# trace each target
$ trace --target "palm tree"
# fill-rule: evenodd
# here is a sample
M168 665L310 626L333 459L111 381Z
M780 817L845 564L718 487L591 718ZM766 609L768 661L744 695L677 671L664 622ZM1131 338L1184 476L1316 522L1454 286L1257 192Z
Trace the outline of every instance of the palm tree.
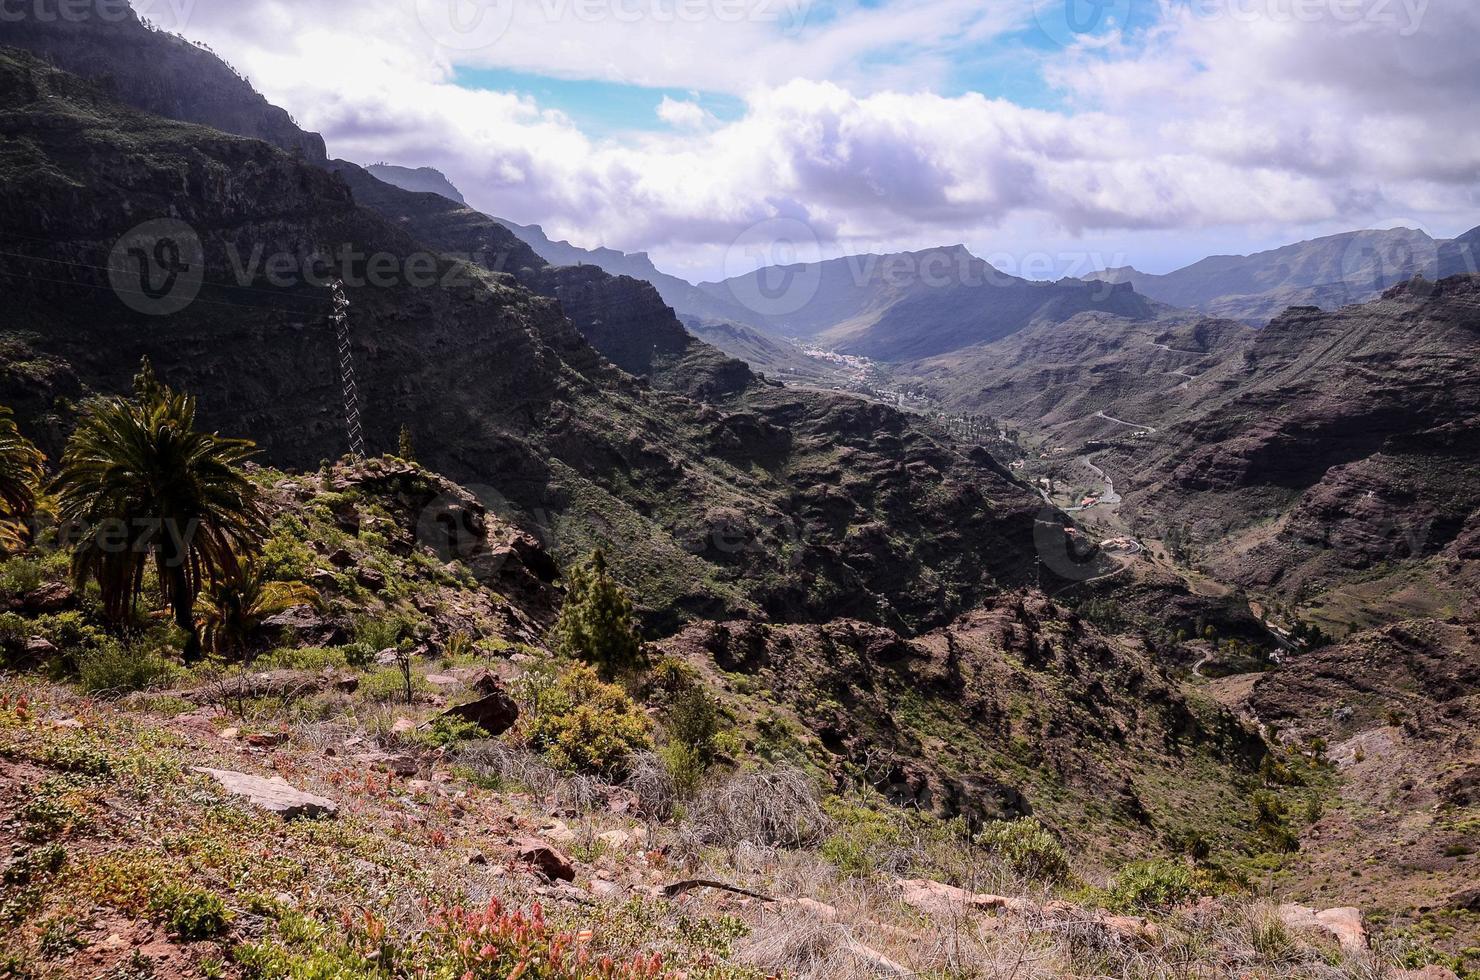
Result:
M243 657L253 636L268 618L292 607L318 604L318 592L306 583L269 580L260 561L252 558L237 561L236 570L208 585L197 599L196 610L203 627L203 640L205 648L227 660Z
M20 433L9 407L0 406L0 550L13 551L23 546L26 539L25 523L36 511L38 489L44 476L45 455Z
M87 404L66 448L56 482L59 517L65 527L81 530L73 548L73 573L80 584L93 577L99 582L105 614L117 623L125 620L143 591L145 570L152 558L162 594L188 641L183 655L188 663L200 658L200 643L193 616L195 600L203 584L236 572L237 555L254 552L267 530L258 492L240 467L256 451L253 443L195 430L196 398L175 392L156 380L147 359L134 383L134 398L99 398Z

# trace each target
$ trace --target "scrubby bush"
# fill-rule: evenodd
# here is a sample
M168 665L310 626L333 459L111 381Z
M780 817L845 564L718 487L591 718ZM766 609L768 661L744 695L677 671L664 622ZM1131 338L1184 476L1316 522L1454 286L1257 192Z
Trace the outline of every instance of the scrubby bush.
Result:
M603 682L592 668L583 664L574 664L561 673L549 688L540 692L532 705L533 711L526 733L531 746L542 752L556 767L619 778L625 774L631 754L651 747L648 718L620 687Z
M85 650L77 655L77 669L80 686L88 693L121 695L126 693L167 686L177 674L177 668L150 645L142 644L127 645L117 640L111 639L93 648Z
M169 931L181 939L189 941L213 938L224 932L232 917L223 900L215 894L187 887L172 887L163 890L156 898L157 911L162 916Z
M1255 809L1254 822L1256 833L1265 840L1273 850L1283 853L1296 852L1299 848L1299 838L1289 827L1289 810L1285 803L1272 793L1261 791L1255 793L1251 799Z
M1029 816L1011 821L992 821L974 838L977 845L1005 862L1019 875L1032 881L1055 882L1066 880L1071 874L1066 853L1059 841L1036 820Z
M261 557L266 577L271 580L292 582L306 580L315 570L318 559L306 543L310 533L301 519L291 515L285 515L274 522L270 536L263 545Z
M1165 911L1182 904L1202 893L1195 871L1185 864L1168 861L1136 862L1122 869L1113 880L1108 890L1106 904L1114 911L1139 913Z
M899 855L908 847L908 835L901 823L906 817L902 814L888 814L833 797L823 804L833 830L819 848L820 855L846 876L865 877L884 872L899 873L905 869Z
M702 843L732 847L744 843L773 847L806 847L824 840L831 828L831 822L824 811L816 783L803 769L787 765L762 770L739 773L710 786L686 806L690 829Z

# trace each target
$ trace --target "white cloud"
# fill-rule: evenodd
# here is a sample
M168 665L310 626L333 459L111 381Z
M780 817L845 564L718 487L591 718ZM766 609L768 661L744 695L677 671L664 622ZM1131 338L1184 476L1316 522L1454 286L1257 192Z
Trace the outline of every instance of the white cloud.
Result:
M695 101L675 100L665 94L657 109L657 115L664 122L679 129L698 130L705 129L717 121L714 116Z
M434 165L448 174L474 205L584 244L648 250L684 271L706 276L719 267L726 247L750 225L777 216L808 222L828 252L966 242L985 252L1122 233L1144 242L1152 232L1202 243L1213 228L1250 241L1314 234L1403 214L1440 225L1480 221L1480 133L1466 124L1480 95L1472 52L1480 39L1480 8L1462 0L1434 0L1408 31L1370 20L1280 18L1278 0L1263 19L1190 12L1177 6L1155 31L1044 56L1041 69L1073 108L1046 112L971 93L948 98L928 91L961 52L1023 24L1029 6L946 0L906 0L877 7L848 2L790 32L773 21L583 19L569 12L579 0L528 0L498 40L477 52L449 51L421 29L416 4L200 0L188 33L206 39L345 158ZM450 83L453 62L743 94L745 115L721 125L696 102L664 97L656 114L673 129L616 141L592 139L563 114L516 95L462 89Z

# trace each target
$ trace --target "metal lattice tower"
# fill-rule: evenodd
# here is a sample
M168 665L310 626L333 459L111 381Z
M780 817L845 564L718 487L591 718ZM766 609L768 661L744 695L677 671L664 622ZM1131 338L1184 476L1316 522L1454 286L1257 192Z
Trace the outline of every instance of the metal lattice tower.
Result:
M338 361L343 393L346 428L351 456L357 459L364 459L366 455L359 408L359 403L347 315L349 303L345 295L342 280L334 279L331 284L333 311L331 319L335 327L338 352Z

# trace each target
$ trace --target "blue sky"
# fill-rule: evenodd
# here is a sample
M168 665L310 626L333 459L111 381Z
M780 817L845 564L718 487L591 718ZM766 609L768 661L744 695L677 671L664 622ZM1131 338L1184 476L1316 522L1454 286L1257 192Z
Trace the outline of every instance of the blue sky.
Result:
M964 242L981 256L1003 253L1026 267L1050 255L1059 263L1124 264L1160 272L1216 252L1246 252L1339 231L1401 224L1447 238L1480 223L1480 132L1460 125L1480 99L1480 4L1466 0L634 0L197 0L185 35L207 41L345 158L442 169L475 206L583 245L651 252L660 267L691 279L715 278L774 232L778 254L880 252Z

